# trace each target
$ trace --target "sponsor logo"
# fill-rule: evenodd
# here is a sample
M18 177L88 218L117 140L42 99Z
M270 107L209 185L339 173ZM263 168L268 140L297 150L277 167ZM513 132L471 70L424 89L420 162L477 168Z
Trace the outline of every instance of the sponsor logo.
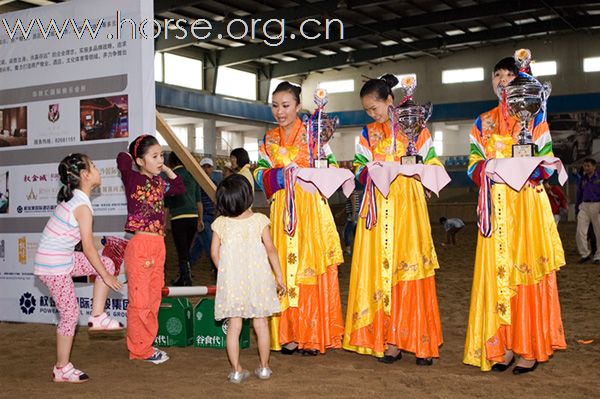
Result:
M53 123L59 120L60 116L59 109L59 104L50 104L49 107L48 116L48 120Z
M221 327L224 334L227 335L228 329L229 319L226 319L223 323Z
M23 313L28 315L33 313L35 311L36 303L35 297L30 293L29 292L25 292L20 298L19 303L20 308L22 312Z

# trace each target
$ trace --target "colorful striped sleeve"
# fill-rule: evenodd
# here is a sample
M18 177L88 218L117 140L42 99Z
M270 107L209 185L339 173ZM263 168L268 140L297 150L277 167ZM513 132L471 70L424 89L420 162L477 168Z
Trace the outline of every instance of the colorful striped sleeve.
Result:
M368 174L368 170L366 166L367 163L372 161L373 159L372 153L370 147L368 132L367 126L364 126L362 131L359 137L359 141L356 147L356 151L354 160L355 174L357 180L362 184L366 184L366 179Z
M439 160L437 156L431 135L428 129L424 128L419 135L416 145L418 155L422 156L423 164L432 165L443 166Z
M279 190L284 188L284 184L282 168L272 168L272 162L267 152L265 143L266 137L262 141L259 150L259 159L257 163L257 167L254 172L254 177L260 189L261 189L266 193L267 198L271 198L273 194Z
M483 137L481 123L481 117L478 117L473 126L470 133L470 140L469 161L467 171L468 175L477 186L480 186L480 174L483 164L486 159L485 152L482 141Z
M534 120L533 136L533 140L536 146L536 156L553 156L552 142L549 127L542 112L540 112Z
M536 115L533 125L533 139L535 146L535 156L554 156L553 153L552 142L548 124L547 124L544 110ZM540 167L531 175L533 180L547 179L554 173L553 169Z

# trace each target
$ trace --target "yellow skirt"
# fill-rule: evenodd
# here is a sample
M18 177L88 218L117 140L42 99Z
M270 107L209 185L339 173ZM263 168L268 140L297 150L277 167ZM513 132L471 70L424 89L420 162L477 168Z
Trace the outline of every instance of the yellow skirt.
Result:
M357 352L382 357L387 345L391 344L424 358L439 356L438 348L443 342L434 278L435 271L439 266L431 235L431 228L423 188L419 180L399 175L391 185L387 200L377 189L375 193L378 217L376 225L370 230L366 229L364 217L359 219L354 246L343 348Z
M281 300L281 315L271 317L270 323L271 333L271 349L280 351L282 343L297 342L300 349L316 349L323 353L328 348L340 348L343 332L343 322L337 272L337 266L344 261L339 236L327 200L318 193L310 194L296 184L295 193L297 216L297 225L294 237L289 236L284 232L285 190L280 190L274 194L271 209L271 234L279 255L283 276L288 292Z
M503 361L504 351L508 349L529 360L546 361L555 349L564 349L566 345L561 318L555 274L565 263L563 248L553 217L548 197L542 185L533 187L528 184L518 192L503 184L494 184L492 188L493 214L493 231L491 236L486 238L479 234L478 238L468 324L463 363L479 367L484 371L489 371L494 363Z

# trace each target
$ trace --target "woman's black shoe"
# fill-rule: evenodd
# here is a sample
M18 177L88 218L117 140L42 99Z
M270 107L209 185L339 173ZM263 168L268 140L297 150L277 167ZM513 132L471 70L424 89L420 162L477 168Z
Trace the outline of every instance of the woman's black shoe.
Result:
M389 364L393 363L401 359L402 357L402 352L397 352L399 353L395 356L388 355L384 355L384 357L380 358L378 358L378 362Z
M518 375L534 371L537 367L538 366L538 362L536 361L532 367L526 368L528 367L515 366L512 371L512 372L514 375Z
M433 363L433 359L431 358L421 358L417 357L416 360L416 365L421 366L431 366Z
M292 349L288 349L287 347L283 346L282 345L280 353L284 355L292 355L296 352L298 351L298 347L296 347Z
M319 351L315 349L303 349L299 352L304 356L317 356L319 353Z
M515 357L513 354L513 356L509 362L508 364L497 363L492 366L491 370L495 372L503 372L505 371L513 365L515 361Z

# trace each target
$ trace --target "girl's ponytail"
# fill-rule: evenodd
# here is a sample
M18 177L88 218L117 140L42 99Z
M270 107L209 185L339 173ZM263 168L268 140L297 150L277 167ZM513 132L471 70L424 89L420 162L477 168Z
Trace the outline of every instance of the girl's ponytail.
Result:
M80 187L81 178L80 176L81 170L88 170L88 157L84 154L76 153L74 154L70 154L61 161L58 167L58 171L61 184L62 184L57 196L57 202L66 202L73 198L73 191Z

